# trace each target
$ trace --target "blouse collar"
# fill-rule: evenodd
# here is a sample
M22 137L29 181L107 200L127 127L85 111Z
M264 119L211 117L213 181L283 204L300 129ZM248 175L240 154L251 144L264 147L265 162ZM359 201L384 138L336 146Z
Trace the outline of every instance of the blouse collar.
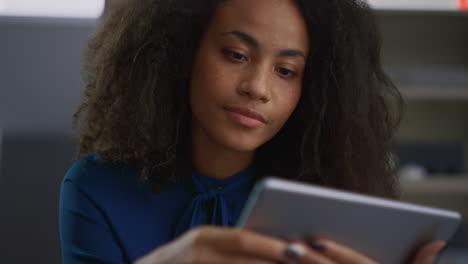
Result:
M256 178L256 174L251 166L225 179L217 179L203 174L192 169L191 178L191 185L192 195L191 200L176 224L173 235L174 239L182 233L191 228L205 224L210 224L224 226L229 226L234 224L239 215L240 211L247 199Z
M255 172L253 166L250 166L233 175L223 179L218 179L201 173L197 171L192 169L191 174L195 190L194 191L198 193L205 193L211 190L216 190L220 191L226 188L231 189L236 189L241 188L250 183L255 177Z

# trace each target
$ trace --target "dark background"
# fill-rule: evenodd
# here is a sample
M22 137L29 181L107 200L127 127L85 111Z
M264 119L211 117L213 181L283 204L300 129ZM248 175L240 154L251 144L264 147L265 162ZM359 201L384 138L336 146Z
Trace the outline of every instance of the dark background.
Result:
M1 263L61 263L60 246L58 227L58 205L61 180L73 160L76 149L76 140L71 127L71 116L79 104L83 88L80 72L82 56L88 39L93 33L100 19L8 17L0 17L0 243ZM107 0L103 17L107 12L118 0Z

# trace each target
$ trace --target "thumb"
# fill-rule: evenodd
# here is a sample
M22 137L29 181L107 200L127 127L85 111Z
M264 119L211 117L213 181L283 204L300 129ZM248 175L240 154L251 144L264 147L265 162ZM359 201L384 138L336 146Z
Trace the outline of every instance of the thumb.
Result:
M446 246L447 242L445 241L440 240L438 241L432 242L428 244L427 244L418 251L414 260L411 264L433 264L437 256L444 247Z

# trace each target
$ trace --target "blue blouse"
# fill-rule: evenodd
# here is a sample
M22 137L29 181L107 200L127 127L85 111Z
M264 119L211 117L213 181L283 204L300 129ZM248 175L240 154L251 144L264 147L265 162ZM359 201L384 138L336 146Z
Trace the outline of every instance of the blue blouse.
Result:
M195 171L182 183L165 185L159 194L151 193L149 185L141 182L137 175L137 169L132 166L127 166L114 162L99 162L96 154L83 157L75 162L65 175L61 184L59 214L59 226L63 264L94 263L132 263L137 259L158 247L172 240L191 228L204 224L210 224L222 226L234 226L256 180L256 175L253 168L249 167L234 175L225 179L215 179Z

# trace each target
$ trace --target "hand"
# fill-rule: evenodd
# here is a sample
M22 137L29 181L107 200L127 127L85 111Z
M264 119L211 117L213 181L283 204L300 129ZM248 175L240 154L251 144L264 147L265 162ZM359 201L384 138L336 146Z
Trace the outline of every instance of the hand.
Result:
M442 249L446 246L447 242L440 240L442 241L434 241L436 242L429 243L423 247L419 250L411 264L430 264L434 263L435 259Z
M320 240L320 244L315 243L313 249L299 242L295 243L299 248L299 252L287 247L291 245L285 241L246 230L211 226L201 226L193 229L183 234L174 241L154 250L137 260L134 264L192 264L199 263L208 264L212 263L235 264L265 264L298 262L305 264L375 264L376 262L346 247L327 240ZM442 248L445 242L436 242L423 247L416 256L413 264L431 264L437 254ZM322 247L326 250L318 250Z
M282 240L241 229L226 228L211 226L203 226L192 229L183 234L175 240L154 250L137 260L134 264L190 264L195 263L212 264L262 264L285 263L291 263L292 260L285 254L288 246L287 242Z
M292 255L296 255L296 261L303 263L339 264L377 264L378 262L351 249L338 243L324 239L320 239L306 244L305 242L297 242L298 252L302 251L302 253L291 253ZM433 264L438 253L445 247L446 243L445 241L435 241L424 246L417 252L411 264ZM306 249L304 251L301 247Z

